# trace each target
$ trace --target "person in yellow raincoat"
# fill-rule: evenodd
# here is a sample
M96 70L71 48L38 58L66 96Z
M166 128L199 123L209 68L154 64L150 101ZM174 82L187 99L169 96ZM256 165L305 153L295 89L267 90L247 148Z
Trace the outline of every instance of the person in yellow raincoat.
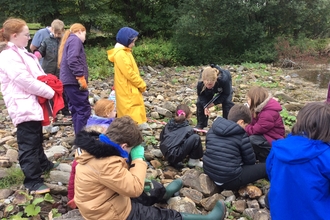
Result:
M139 33L133 29L128 27L123 27L117 32L116 39L117 43L113 49L107 51L108 57L109 60L114 63L115 74L114 75L114 85L116 89L116 98L117 118L121 117L125 115L128 115L135 121L139 124L144 124L147 120L145 107L143 99L142 92L146 91L146 84L140 75L138 67L132 54L132 47L135 46L135 42L137 39Z

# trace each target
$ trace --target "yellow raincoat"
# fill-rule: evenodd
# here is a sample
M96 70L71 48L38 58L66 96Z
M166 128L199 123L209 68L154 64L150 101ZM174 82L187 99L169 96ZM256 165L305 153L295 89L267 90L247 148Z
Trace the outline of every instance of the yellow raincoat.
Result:
M116 103L117 117L121 117L128 114L131 118L139 124L145 123L147 120L145 107L142 92L146 91L146 84L140 75L137 65L133 56L130 48L121 45L119 46L107 51L108 57L109 60L114 63L114 67L115 71L114 76L114 85L116 92Z

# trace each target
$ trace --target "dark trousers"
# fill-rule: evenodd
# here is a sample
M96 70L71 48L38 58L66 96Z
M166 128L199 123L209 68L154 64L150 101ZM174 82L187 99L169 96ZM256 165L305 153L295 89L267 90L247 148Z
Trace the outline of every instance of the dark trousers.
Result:
M65 108L61 109L61 111L63 115L67 116L71 115L69 109L68 103L68 99L65 94L65 92L63 92L64 107Z
M196 115L197 113L197 127L203 129L201 128L207 127L208 123L208 115L207 117L204 113L204 107L202 103L200 101L200 97L199 99L198 97L196 105L197 109ZM223 118L227 119L230 110L234 104L232 101L232 94L230 94L227 98L222 104Z
M250 141L255 153L257 161L258 159L259 161L260 162L265 162L270 152L271 148L271 146L267 140L263 135L253 135L249 136Z
M72 116L72 121L74 125L74 130L76 135L79 131L80 131L86 126L88 118L90 117L91 113L91 107L88 99L89 97L89 91L87 90L79 90L79 86L77 85L65 85L64 87L64 91L68 101L69 108L71 112Z
M162 199L166 191L162 184L152 180L153 186L154 184L154 189L150 190L150 196L143 192L141 196L140 197L131 199L131 202L132 208L127 220L143 220L147 219L154 220L182 220L181 214L178 212L174 210L170 209L162 209L157 207L151 206L154 204L160 202L162 202Z
M175 149L168 151L166 155L165 156L169 163L174 165L180 162L181 162L188 156L192 159L199 159L203 157L203 150L200 136L198 134L194 134L190 136L184 141L183 146L179 146Z
M49 161L44 152L43 146L42 144L43 140L42 127L41 121L32 121L28 122L24 122L17 125L17 140L19 151L19 160L20 166L25 176L24 183L25 187L31 190L35 190L39 188L42 183L43 185L43 180L41 176L44 171L49 170L53 167L53 162Z
M266 168L266 164L264 163L257 163L259 164L249 165L243 165L242 167L242 171L241 175L237 178L231 181L227 182L220 186L217 186L222 190L226 189L229 190L236 190L240 188L240 187L256 181L260 179L267 178Z

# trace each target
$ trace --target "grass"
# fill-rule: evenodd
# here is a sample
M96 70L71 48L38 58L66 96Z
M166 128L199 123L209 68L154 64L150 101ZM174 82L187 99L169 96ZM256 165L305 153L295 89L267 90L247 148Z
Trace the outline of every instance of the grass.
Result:
M21 169L19 168L9 168L7 172L7 176L3 177L5 178L0 179L0 189L10 188L10 187L14 185L18 185L23 184L24 179L24 175Z

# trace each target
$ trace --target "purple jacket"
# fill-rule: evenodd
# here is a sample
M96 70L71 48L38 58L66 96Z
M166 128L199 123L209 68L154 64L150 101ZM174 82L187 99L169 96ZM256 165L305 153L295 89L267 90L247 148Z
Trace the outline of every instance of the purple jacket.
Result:
M253 118L251 124L247 125L245 129L249 136L254 135L262 135L266 138L271 146L273 140L282 139L285 135L285 130L282 117L281 118L280 112L282 108L279 102L278 102L270 96L263 102L259 106L258 105L256 109L257 117Z
M94 125L98 125L102 126L106 129L107 129L114 119L115 118L107 118L101 117L94 115L90 116L90 117L87 122L86 127Z
M85 80L88 81L88 69L86 57L82 41L74 34L70 34L64 46L61 64L60 67L60 80L62 81L63 85L79 85L77 80L76 77L83 76L85 76Z

